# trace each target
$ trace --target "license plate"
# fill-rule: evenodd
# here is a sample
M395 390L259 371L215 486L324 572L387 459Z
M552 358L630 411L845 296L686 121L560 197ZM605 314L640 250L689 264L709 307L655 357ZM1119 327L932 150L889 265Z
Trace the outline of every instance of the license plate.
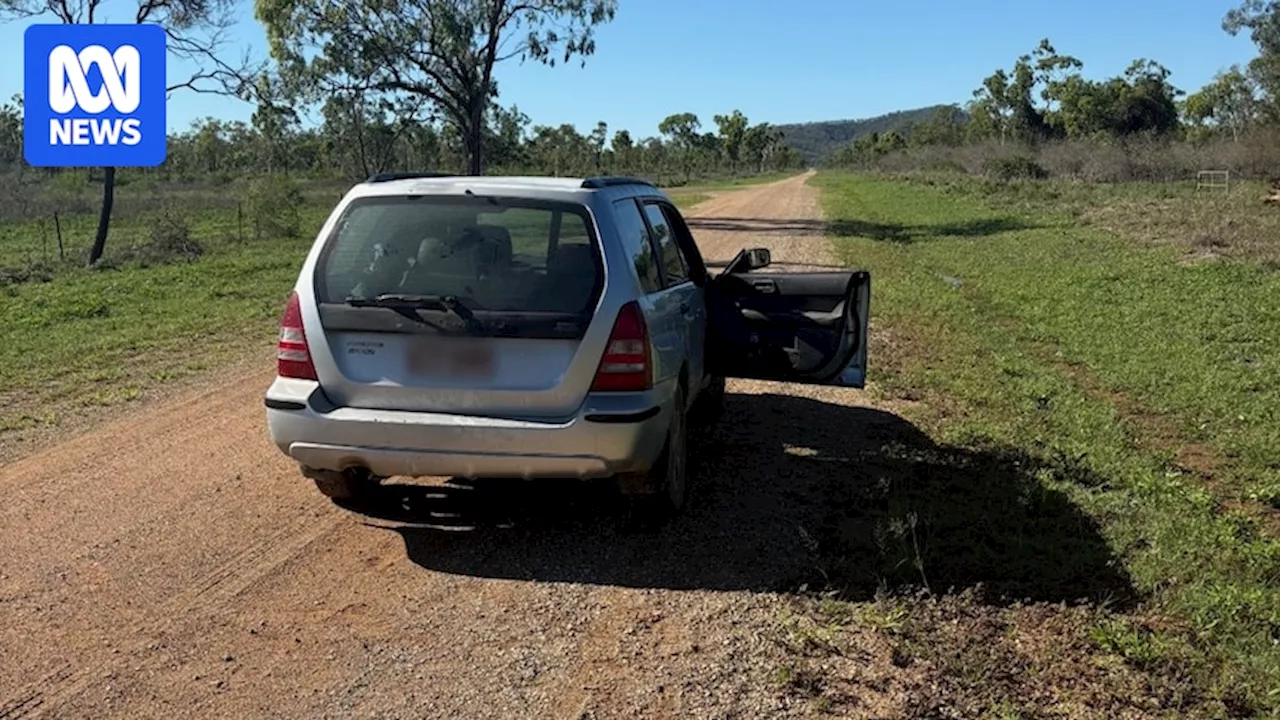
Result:
M492 377L494 370L494 350L486 344L480 343L460 342L458 343L431 343L413 349L410 354L409 365L412 372L419 374L439 375L473 378L483 378Z

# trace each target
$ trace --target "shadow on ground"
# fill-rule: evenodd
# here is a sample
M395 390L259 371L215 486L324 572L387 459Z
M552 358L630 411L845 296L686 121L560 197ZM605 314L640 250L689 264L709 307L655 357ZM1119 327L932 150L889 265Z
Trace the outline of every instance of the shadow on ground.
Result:
M1042 226L1014 216L1003 216L961 222L917 225L896 223L883 223L859 220L840 220L832 222L796 219L709 218L686 217L687 225L694 230L781 234L795 236L858 237L903 244L957 237L984 237L1006 232L1037 228Z
M928 587L937 593L983 585L986 597L1070 602L1107 599L1123 606L1134 597L1131 586L1092 522L1062 494L1036 481L1037 464L1017 454L939 446L906 420L884 411L837 405L799 396L729 395L724 418L697 440L693 498L685 514L661 529L638 532L623 529L624 505L607 483L498 481L438 486L389 484L378 498L350 509L396 523L412 561L427 569L470 576L658 588L773 591L832 588L858 599L871 597L882 583L892 588Z

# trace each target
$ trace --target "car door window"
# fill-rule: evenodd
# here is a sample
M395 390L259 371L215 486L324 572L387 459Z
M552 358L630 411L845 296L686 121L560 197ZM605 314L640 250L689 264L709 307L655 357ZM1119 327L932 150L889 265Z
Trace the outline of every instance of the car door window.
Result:
M697 284L701 285L705 279L707 272L705 264L692 235L679 212L673 206L663 203L661 207L683 257L689 278Z
M632 198L614 202L615 215L622 244L628 257L634 265L637 276L644 291L648 293L662 289L659 264L649 237L649 231L638 205Z
M651 203L645 205L645 213L658 250L659 259L664 271L665 282L668 287L680 284L689 280L688 270L671 226L660 207Z

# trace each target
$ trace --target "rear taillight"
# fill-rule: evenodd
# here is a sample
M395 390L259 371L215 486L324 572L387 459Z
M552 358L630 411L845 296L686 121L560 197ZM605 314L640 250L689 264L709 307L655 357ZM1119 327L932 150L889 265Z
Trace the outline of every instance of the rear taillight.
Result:
M278 373L280 377L301 379L318 380L317 375L311 359L303 325L300 301L297 292L292 292L289 298L281 322L277 351Z
M652 385L652 354L647 326L640 308L634 300L621 306L614 324L604 353L592 385L592 391L636 391L649 389Z

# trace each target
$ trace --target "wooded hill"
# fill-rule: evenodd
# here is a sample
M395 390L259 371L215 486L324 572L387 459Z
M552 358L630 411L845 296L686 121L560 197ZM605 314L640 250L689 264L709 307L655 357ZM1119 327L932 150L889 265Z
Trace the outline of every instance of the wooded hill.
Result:
M820 164L840 148L849 146L855 139L875 133L881 134L892 131L905 134L910 126L928 121L940 109L951 107L946 105L937 105L910 110L898 111L870 118L787 124L774 126L782 132L784 144L798 151L810 165Z

